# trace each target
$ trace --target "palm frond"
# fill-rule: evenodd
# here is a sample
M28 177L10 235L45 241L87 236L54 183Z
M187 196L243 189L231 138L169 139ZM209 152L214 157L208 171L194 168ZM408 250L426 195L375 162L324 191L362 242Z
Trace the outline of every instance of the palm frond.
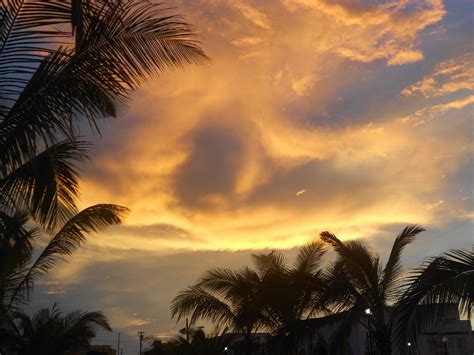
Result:
M252 270L248 268L245 268L239 271L235 271L228 269L212 269L206 272L206 274L202 277L198 283L198 285L214 293L219 295L232 302L237 302L244 298L251 298L255 292L260 282L258 275Z
M299 272L314 273L320 269L322 265L321 260L324 255L326 251L326 246L319 240L315 240L304 245L300 247L296 262L293 268Z
M391 288L395 285L402 270L400 259L401 259L401 255L405 247L413 241L417 235L426 230L416 225L410 225L405 227L401 233L397 236L392 247L390 255L383 272L382 288L384 293L389 292Z
M359 241L349 241L345 243L341 241L334 235L328 232L321 232L321 239L325 242L333 246L338 255L341 260L344 260L344 269L355 288L365 293L371 297L373 301L378 298L379 290L379 284L380 270L378 257L372 254L364 244Z
M217 293L224 295L231 291L239 281L238 273L229 269L211 269L206 272L203 277L199 280L198 285L205 288Z
M5 261L10 250L17 260L15 263L15 267L22 268L24 264L28 262L31 256L33 248L32 242L39 234L39 229L35 228L31 229L27 227L30 216L27 212L21 211L16 211L12 217L3 211L0 211L0 247L2 256L0 260Z
M2 118L0 125L0 155L2 166L8 166L12 169L19 164L18 159L33 156L39 139L48 145L53 144L57 135L74 136L76 123L82 119L87 120L93 129L98 131L97 121L102 118L115 116L117 100L124 103L130 98L131 92L150 75L160 73L167 69L180 67L192 63L202 63L208 61L198 42L193 28L177 15L169 15L161 5L132 1L125 1L115 4L111 2L103 2L93 7L94 2L73 3L74 15L68 3L69 12L62 8L57 11L63 22L66 15L73 19L77 36L81 37L75 48L67 45L47 52L30 76L26 76L24 84L19 85L20 93L14 103ZM78 5L81 10L81 15L77 15ZM82 34L78 34L80 26Z
M66 314L62 312L57 303L50 308L45 308L39 310L31 316L21 311L14 313L13 322L17 330L17 337L16 348L19 353L33 353L52 354L70 352L80 348L86 347L90 344L90 340L95 337L98 329L103 330L110 331L111 329L107 319L101 312L87 312L80 310L73 311Z
M0 308L0 313L5 311L3 307L14 301L17 287L23 281L23 273L28 264L30 263L33 252L33 242L39 235L39 228L32 228L28 227L29 213L18 211L12 216L9 215L2 211L0 214L0 293L2 296ZM23 298L17 298L17 303L21 303L25 301Z
M461 311L470 317L474 303L474 256L472 252L467 250L453 250L438 257L429 259L420 267L414 270L409 277L405 286L405 293L396 305L395 311L394 332L397 343L402 350L408 340L416 343L417 335L425 325L435 322L453 305L458 305Z
M3 197L13 210L22 209L29 209L36 221L49 230L53 230L59 224L65 223L77 210L75 201L78 196L79 185L77 167L75 163L87 158L88 143L77 141L66 140L57 143L37 155L26 163L9 173L5 178L0 181L0 189Z
M101 7L93 8L89 15L85 15L84 32L82 38L76 49L80 57L87 57L100 58L101 62L109 62L116 67L116 73L123 83L131 88L135 87L148 75L161 73L166 69L180 68L187 64L200 64L210 61L202 50L193 27L186 22L178 15L170 14L170 10L162 5L139 1L122 1L114 5L110 3Z
M2 0L0 8L0 96L6 101L5 106L9 107L21 93L22 89L28 82L28 78L32 75L43 58L53 51L51 44L69 35L58 28L58 26L68 20L67 14L70 10L66 1L36 1L14 0Z
M97 327L103 330L112 331L110 325L106 316L101 312L87 312L80 310L75 310L65 315L64 318L65 336L73 335L79 333L84 333L84 330L89 330L93 332L95 330L91 327Z
M70 141L75 139L75 124L85 119L96 129L98 120L105 117L115 116L115 107L113 101L113 93L105 91L102 85L102 73L93 67L93 62L82 66L76 64L72 52L61 48L49 56L45 57L30 79L13 106L0 124L0 157L3 170L11 171L17 168L26 161L35 157L39 142L49 147L58 141L57 136L68 137Z
M260 276L262 277L270 273L280 274L284 274L288 271L286 258L283 253L277 251L273 251L267 254L252 254L252 258L255 265Z
M219 324L231 325L234 326L236 317L230 306L205 290L199 286L191 286L179 293L173 300L171 306L171 311L172 317L177 317L178 322L183 316L191 315L191 321L192 325L197 319L208 319Z
M55 264L60 259L73 253L86 239L86 234L100 231L110 226L122 223L124 215L128 212L127 208L115 205L107 204L100 204L86 208L67 221L61 229L56 233L31 266L24 274L21 283L18 285L13 298L14 301L17 295L30 289L35 278L48 272Z
M32 271L40 274L48 271L55 263L58 256L62 256L71 255L86 239L86 234L92 233L96 233L112 225L121 224L125 215L130 210L121 206L109 204L99 204L86 208L74 216L68 221L64 225L54 236L37 259L32 267Z

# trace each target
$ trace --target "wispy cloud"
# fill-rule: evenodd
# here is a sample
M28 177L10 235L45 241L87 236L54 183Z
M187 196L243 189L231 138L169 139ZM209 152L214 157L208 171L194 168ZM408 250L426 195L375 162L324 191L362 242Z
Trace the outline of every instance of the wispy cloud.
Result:
M400 65L419 61L423 59L423 53L417 46L417 39L422 31L442 20L446 13L442 0L426 0L418 2L402 1L394 1L369 3L344 1L308 0L285 0L284 3L291 9L295 11L300 7L311 9L316 13L322 14L327 17L323 21L329 26L325 36L319 39L317 46L321 51L330 50L342 56L356 61L369 62L378 59L386 59L389 65ZM331 32L336 35L327 35Z
M413 95L418 93L427 98L454 93L463 90L474 91L474 52L470 52L463 55L446 60L438 64L432 73L426 76L416 83L402 90L402 94L406 96Z
M460 110L470 106L470 105L474 104L474 94L469 96L461 99L450 101L446 103L438 104L421 109L410 115L400 118L399 120L404 123L411 123L417 125L424 124L436 118L442 117L445 113L451 111L456 110Z

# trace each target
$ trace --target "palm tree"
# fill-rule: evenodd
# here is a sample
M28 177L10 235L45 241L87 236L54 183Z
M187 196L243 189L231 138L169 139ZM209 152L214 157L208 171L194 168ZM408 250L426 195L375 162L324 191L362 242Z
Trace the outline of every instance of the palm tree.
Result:
M41 309L31 317L23 312L15 312L12 323L12 327L9 340L12 350L16 351L19 355L61 355L68 351L80 350L89 345L92 338L94 338L98 329L112 331L105 316L100 312L86 312L78 310L65 314L64 315L56 304L50 309Z
M219 325L229 326L233 330L244 334L246 346L246 354L251 354L252 348L251 334L260 328L266 321L261 313L263 300L259 292L261 281L258 274L249 268L245 268L239 271L235 271L228 269L212 269L205 273L198 283L179 293L173 300L171 306L172 317L177 317L178 322L184 316L191 315L191 325L200 318L209 320Z
M82 121L88 122L93 131L99 132L98 120L116 116L117 105L124 104L130 99L132 92L147 76L190 63L202 63L208 59L201 49L192 27L178 16L169 14L163 6L140 1L95 1L91 0L47 1L2 0L0 11L0 207L8 213L27 210L41 226L51 230L60 222L64 222L77 212L78 178L74 163L87 158L87 144L79 139L77 127Z
M323 241L333 246L337 254L337 259L327 271L327 286L323 302L329 304L331 309L336 312L344 311L342 320L337 332L334 334L334 338L340 340L349 334L353 324L359 322L366 317L368 317L369 337L372 333L380 353L388 355L392 353L392 333L395 316L395 312L387 311L389 306L398 300L399 293L396 288L399 284L402 270L400 259L404 248L415 239L416 235L425 230L417 225L406 226L396 238L392 247L387 263L383 267L378 256L374 254L360 241L351 241L343 242L334 235L328 232L320 233ZM334 352L340 353L337 345L343 343L337 340Z
M283 253L274 251L268 254L253 255L255 265L261 280L261 291L264 301L264 313L267 320L266 326L274 335L272 342L272 353L281 352L292 354L296 351L296 343L301 335L300 321L325 310L324 306L319 301L321 292L324 288L324 278L322 258L326 250L325 246L321 241L317 240L300 247L294 266L289 266Z
M125 104L130 100L132 92L150 75L157 75L168 69L179 68L187 64L207 62L208 58L202 50L192 27L179 16L171 14L164 6L141 1L105 1L83 0L50 1L0 0L0 203L1 219L4 226L16 219L17 235L5 230L1 238L12 258L2 264L2 303L12 305L29 288L34 277L49 270L57 257L71 254L89 232L103 229L107 225L119 223L126 209L115 205L105 204L93 206L79 212L76 202L79 194L78 164L88 158L89 144L79 138L79 126L87 121L93 132L99 132L99 120L117 115L117 107ZM51 235L52 239L38 259L31 264L31 250L39 232ZM27 219L38 227L27 231L24 227ZM14 243L14 248L7 247L7 243Z
M396 315L394 331L398 346L405 351L406 347L402 346L409 341L416 345L417 335L425 324L437 321L438 316L443 314L449 306L455 304L459 306L461 312L471 318L474 302L474 255L472 251L457 249L427 260L419 267L412 272L405 285L405 292L396 305Z
M27 213L18 213L13 218L0 211L0 310L4 316L18 305L28 300L29 292L36 278L47 273L56 263L60 259L72 254L85 240L88 234L100 231L111 225L120 224L127 209L119 206L111 205L95 205L83 210L64 223L52 237L44 248L39 249L39 254L35 257L33 248L38 242L41 236L39 228L28 229L29 220Z

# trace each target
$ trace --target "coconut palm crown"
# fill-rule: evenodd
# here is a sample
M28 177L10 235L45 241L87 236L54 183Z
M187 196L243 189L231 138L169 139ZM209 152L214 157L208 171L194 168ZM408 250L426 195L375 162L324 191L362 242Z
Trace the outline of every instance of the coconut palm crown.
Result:
M350 241L344 242L329 232L321 232L321 239L333 247L337 254L337 260L328 268L327 275L328 285L325 292L325 302L335 312L344 311L344 318L338 330L334 335L334 339L341 339L349 334L353 325L365 318L371 318L366 324L371 327L370 332L374 337L378 348L381 353L388 355L392 353L392 330L396 312L389 312L388 307L396 303L400 295L398 288L401 284L401 275L402 271L401 256L405 247L414 240L417 235L425 230L415 225L405 227L394 241L389 257L385 265L381 264L379 256L372 253L362 241ZM341 350L336 346L332 351L339 354ZM335 345L342 343L338 341L334 341Z

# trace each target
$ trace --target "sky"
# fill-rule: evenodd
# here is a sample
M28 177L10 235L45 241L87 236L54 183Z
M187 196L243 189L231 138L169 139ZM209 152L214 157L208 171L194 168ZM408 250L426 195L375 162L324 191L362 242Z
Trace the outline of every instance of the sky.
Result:
M328 230L345 239L363 238L377 254L386 257L397 233L407 224L419 224L427 229L405 252L404 265L411 268L427 257L455 248L473 247L473 133L474 82L473 3L467 0L364 0L168 0L169 5L195 25L207 54L213 59L210 65L189 67L154 78L136 92L129 107L102 126L102 137L94 137L93 159L83 166L81 206L105 202L123 205L131 209L125 224L92 236L78 252L36 284L33 308L49 306L56 300L66 309L102 310L110 320L115 333L100 333L95 343L115 345L117 333L121 331L124 354L137 354L138 330L166 338L183 326L170 318L169 307L172 298L211 267L237 268L251 263L250 255L280 248L292 259L297 247L317 237L321 231Z

